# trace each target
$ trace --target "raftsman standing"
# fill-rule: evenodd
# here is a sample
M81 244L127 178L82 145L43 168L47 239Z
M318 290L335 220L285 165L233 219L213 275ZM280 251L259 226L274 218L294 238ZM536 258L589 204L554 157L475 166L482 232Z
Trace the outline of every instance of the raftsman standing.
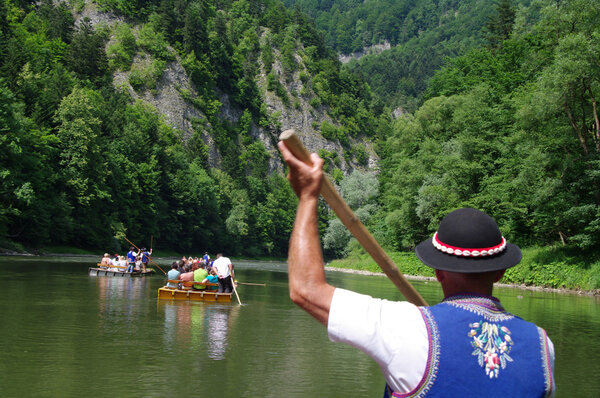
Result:
M407 302L391 302L333 287L326 282L317 224L317 206L323 176L322 169L323 161L315 154L311 154L312 166L299 161L281 141L279 147L290 170L288 178L299 199L296 218L290 241L288 262L290 296L293 301L327 327L329 338L335 342L345 342L363 351L378 363L386 381L384 397L545 397L554 395L554 347L543 329L506 311L492 293L494 283L501 279L506 269L520 262L521 252L518 246L508 243L492 218L478 210L467 208L455 210L444 218L434 236L420 243L415 250L418 257L424 264L433 268L446 298L433 307L419 307Z
M218 253L214 262L213 265L216 271L218 278L218 293L231 293L233 289L233 283L234 273L233 266L229 258L222 255L222 253Z

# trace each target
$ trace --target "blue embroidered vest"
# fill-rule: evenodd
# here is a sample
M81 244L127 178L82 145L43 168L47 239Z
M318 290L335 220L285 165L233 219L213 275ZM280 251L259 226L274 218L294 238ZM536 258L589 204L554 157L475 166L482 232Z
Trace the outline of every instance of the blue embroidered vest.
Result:
M392 392L387 385L383 398L394 397L542 397L549 396L553 388L553 381L545 331L535 325L505 311L497 299L491 297L466 295L451 297L432 307L420 307L429 334L429 354L424 376L418 386L411 393L402 393Z

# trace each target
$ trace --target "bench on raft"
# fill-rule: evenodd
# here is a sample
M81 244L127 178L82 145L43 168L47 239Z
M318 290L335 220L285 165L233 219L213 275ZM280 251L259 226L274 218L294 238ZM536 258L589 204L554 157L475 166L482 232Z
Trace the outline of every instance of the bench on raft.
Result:
M198 301L219 302L225 303L227 302L231 302L232 293L220 293L215 289L195 289L191 286L198 285L202 285L211 288L218 286L218 284L197 282L190 281L190 282L178 280L169 280L166 282L170 283L177 284L177 287L162 286L158 290L158 299Z
M179 286L175 287L165 285L164 288L169 289L178 290L182 290L213 291L217 289L210 289L213 287L218 288L218 283L212 283L208 282L206 283L190 281L172 280L167 280L167 283L176 284ZM206 289L194 289L193 287L194 285L199 286L206 286Z

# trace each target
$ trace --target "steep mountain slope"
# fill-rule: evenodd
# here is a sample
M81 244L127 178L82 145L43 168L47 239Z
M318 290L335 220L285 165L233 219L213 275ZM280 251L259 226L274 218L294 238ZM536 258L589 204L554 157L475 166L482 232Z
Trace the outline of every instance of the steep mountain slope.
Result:
M359 60L350 60L348 66L350 70L363 76L377 95L388 104L405 106L413 110L426 89L428 79L443 65L446 58L465 54L468 50L484 43L483 29L488 19L495 11L495 3L484 0L454 0L441 2L430 0L376 0L365 2L350 0L335 0L315 3L309 0L284 0L287 6L296 7L314 18L317 28L324 32L326 43L345 55L356 52L367 54ZM388 45L392 48L386 51L374 51L374 55L369 55L371 47ZM515 1L514 6L529 4L525 1Z
M338 159L336 166L346 175L355 168L376 168L377 157L367 136L372 133L364 132L354 136L344 137L345 146L337 139L325 139L318 128L322 122L340 126L339 120L330 114L330 107L318 101L310 101L317 97L312 87L312 76L306 72L307 67L303 59L306 55L303 43L297 42L293 54L294 70L285 70L282 51L275 47L269 50L273 53L272 65L265 66L260 54L256 56L259 68L255 77L260 98L265 104L270 125L258 125L254 120L250 127L251 137L262 142L271 155L269 170L283 170L276 147L277 132L290 128L296 129L310 151L323 150ZM182 56L171 47L166 48L172 56L149 87L139 87L136 91L132 84L132 76L136 71L152 68L152 54L139 47L134 55L129 70L116 70L113 77L115 86L126 90L133 100L141 100L154 106L170 125L184 133L188 140L194 133L194 122L207 116L195 102L199 95L192 80L182 65ZM108 26L111 36L106 48L119 44L118 31L126 22L110 11L101 11L92 3L86 3L81 13L76 15L76 21L86 17ZM218 118L233 123L239 123L245 109L232 98L231 94L216 87L216 98L220 103ZM202 141L209 147L209 167L219 167L222 158L209 128L202 129ZM358 145L364 146L366 158L358 162L346 153ZM272 36L271 29L263 27L259 30L261 45ZM130 26L138 42L141 25ZM269 84L267 76L270 72L269 78L277 77L276 81ZM277 89L269 89L270 85Z
M338 183L353 170L376 167L377 159L370 142L387 119L363 79L342 70L335 54L326 48L320 35L302 13L288 12L279 1L230 1L194 0L188 2L112 0L78 3L76 7L44 0L39 4L14 5L3 2L0 8L0 104L3 114L3 143L9 149L0 156L0 171L4 179L0 199L0 244L4 246L62 244L119 249L125 236L137 242L152 234L162 247L180 249L218 247L233 254L284 254L292 223L295 198L283 176L283 168L275 145L280 131L293 127L299 130L309 150L318 151L327 160L326 169Z

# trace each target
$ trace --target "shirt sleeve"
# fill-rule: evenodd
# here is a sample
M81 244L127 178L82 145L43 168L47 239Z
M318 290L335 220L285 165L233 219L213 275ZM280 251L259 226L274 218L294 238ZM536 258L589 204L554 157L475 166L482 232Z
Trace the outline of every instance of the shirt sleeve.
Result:
M427 331L423 317L418 307L408 302L395 302L378 299L346 290L337 288L334 293L330 309L328 325L328 336L332 342L344 342L363 351L379 364L386 381L393 390L402 393L410 392L416 387L423 377L426 368L429 346Z

